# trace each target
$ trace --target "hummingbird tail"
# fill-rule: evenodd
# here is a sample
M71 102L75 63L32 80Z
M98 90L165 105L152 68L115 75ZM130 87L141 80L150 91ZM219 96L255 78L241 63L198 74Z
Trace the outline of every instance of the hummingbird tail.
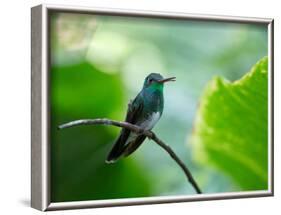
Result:
M117 158L121 157L122 153L114 154L116 153L111 151L107 157L105 161L106 163L111 164L109 163L114 163L119 159Z
M107 163L112 163L116 162L117 159L121 156L122 156L123 151L124 151L121 139L122 139L121 135L120 135L113 147L108 155L106 160L104 161Z

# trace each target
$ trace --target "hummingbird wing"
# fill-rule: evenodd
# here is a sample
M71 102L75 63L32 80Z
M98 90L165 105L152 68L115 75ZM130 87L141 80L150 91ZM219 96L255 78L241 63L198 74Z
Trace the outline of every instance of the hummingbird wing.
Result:
M106 162L110 163L113 162L119 158L128 147L127 147L126 143L130 135L131 131L128 129L122 128L122 129L119 136L109 154L106 160ZM138 95L133 101L128 104L128 108L125 121L131 123L131 124L135 124L138 118L141 114L143 110L143 100L139 93ZM145 135L139 135L135 140L139 139L140 136L144 136L144 138L141 142L145 139ZM127 154L125 155L129 155L131 153Z
M128 144L124 151L123 155L126 157L133 153L143 142L146 138L146 136L144 135L138 135L135 139Z

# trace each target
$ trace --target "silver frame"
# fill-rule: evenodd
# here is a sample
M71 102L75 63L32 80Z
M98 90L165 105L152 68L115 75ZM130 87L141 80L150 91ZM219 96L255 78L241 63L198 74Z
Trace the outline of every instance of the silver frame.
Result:
M115 9L93 8L72 6L50 5L39 5L31 9L31 85L31 116L31 206L36 209L44 211L63 209L85 208L96 207L153 204L158 203L181 202L208 200L256 197L273 196L274 192L273 181L273 167L274 163L273 144L274 140L273 135L274 134L273 109L273 85L274 83L273 64L274 20L270 18L257 18L225 16L179 13L173 13L163 12ZM152 17L174 19L180 19L224 22L241 23L268 24L268 33L269 81L268 103L269 107L268 140L268 178L268 190L261 191L241 192L180 196L158 197L135 198L123 199L101 200L79 201L56 203L50 202L50 169L49 160L50 156L49 137L49 100L48 96L49 82L48 76L49 66L49 17L50 11L85 13L107 15L115 15L145 17Z

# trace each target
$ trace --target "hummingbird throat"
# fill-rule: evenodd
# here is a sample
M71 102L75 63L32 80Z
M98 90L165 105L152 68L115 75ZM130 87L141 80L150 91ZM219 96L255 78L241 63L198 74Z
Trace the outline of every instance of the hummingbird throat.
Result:
M163 91L163 85L164 87L163 83L154 83L150 85L149 88L149 89Z

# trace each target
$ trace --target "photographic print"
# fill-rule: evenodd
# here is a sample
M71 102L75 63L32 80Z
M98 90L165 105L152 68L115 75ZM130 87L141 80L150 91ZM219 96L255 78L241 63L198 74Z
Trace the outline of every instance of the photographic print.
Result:
M112 203L120 201L136 203L155 202L184 201L190 197L196 200L220 197L266 195L271 194L271 86L271 67L269 23L240 21L196 19L164 16L119 14L98 12L83 12L59 9L48 11L48 70L48 162L49 202L56 204L71 202L93 202Z

